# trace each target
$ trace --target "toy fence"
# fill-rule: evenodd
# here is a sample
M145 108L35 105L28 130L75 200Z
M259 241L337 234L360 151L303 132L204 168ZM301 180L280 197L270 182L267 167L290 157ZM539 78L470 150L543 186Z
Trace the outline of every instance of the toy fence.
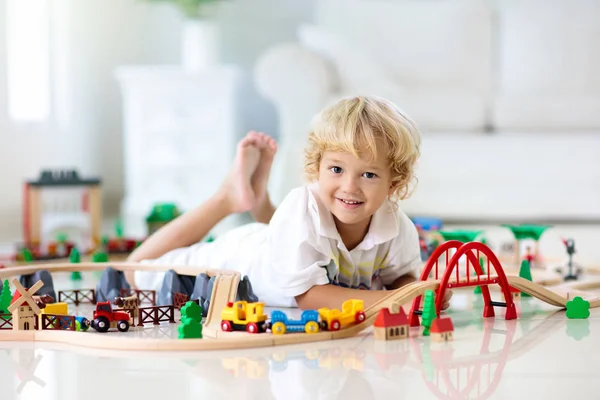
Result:
M136 290L138 289L133 290L125 288L120 290L120 297L128 297L134 295L138 298L140 304L145 302L150 303L154 306L156 305L156 290Z
M43 314L41 315L42 321L42 330L67 330L76 331L76 326L75 317L73 316L63 315Z
M175 323L174 314L174 305L166 306L144 307L138 309L138 326L142 326L146 323L153 323L154 325L158 325L162 322L166 322Z
M58 302L63 302L72 303L76 306L83 303L96 304L96 294L95 289L78 289L76 290L67 290L58 292Z
M3 329L13 329L12 322L12 314L0 314L0 330Z

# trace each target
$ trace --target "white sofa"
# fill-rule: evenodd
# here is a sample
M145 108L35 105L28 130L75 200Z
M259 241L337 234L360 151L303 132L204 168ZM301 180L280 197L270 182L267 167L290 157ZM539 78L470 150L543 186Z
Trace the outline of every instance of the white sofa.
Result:
M361 0L329 0L316 3L313 24L299 28L297 43L284 43L268 50L256 64L255 77L259 91L277 107L280 120L280 152L277 158L270 189L275 201L279 202L290 189L302 183L302 153L312 117L325 105L341 97L358 94L375 94L390 98L416 120L423 132L423 155L418 169L419 189L402 206L411 213L461 219L555 219L600 218L600 23L600 2L589 0L550 2L531 0L492 2L476 0L407 0L385 1Z

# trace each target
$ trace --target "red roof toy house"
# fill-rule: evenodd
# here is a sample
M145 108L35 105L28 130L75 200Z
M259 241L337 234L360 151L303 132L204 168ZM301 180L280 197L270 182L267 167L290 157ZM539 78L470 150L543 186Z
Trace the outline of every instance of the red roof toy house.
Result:
M381 309L374 323L374 336L376 340L394 340L407 338L409 335L409 321L404 311L401 306L398 313L391 313L388 307Z
M430 330L431 337L433 341L448 341L453 339L453 335L454 327L451 318L437 318L433 320Z

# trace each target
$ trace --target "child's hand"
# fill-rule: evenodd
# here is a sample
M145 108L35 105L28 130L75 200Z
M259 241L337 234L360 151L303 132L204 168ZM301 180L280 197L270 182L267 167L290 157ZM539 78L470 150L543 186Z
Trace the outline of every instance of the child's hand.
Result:
M441 310L445 310L449 307L450 303L449 303L451 298L453 294L452 290L446 290L445 293L443 302Z

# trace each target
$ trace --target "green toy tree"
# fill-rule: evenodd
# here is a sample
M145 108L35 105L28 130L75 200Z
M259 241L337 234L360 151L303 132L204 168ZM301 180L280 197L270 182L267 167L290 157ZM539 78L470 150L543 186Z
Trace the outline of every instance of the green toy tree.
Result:
M11 293L8 280L4 280L3 287L2 285L2 290L0 293L0 314L7 314L8 312L8 307L9 307L12 300L12 293Z
M121 219L118 219L115 224L115 229L116 237L120 239L122 239L124 236L124 232L123 223Z
M435 306L435 293L431 290L427 290L425 293L424 303L422 315L422 324L424 327L423 336L429 336L430 332L429 331L433 321L437 316Z
M33 256L30 250L26 248L25 247L22 251L22 256L24 261L28 262L29 261L33 261Z
M71 251L69 258L70 258L70 263L80 263L80 254L77 248L75 246ZM71 274L71 280L81 280L82 278L81 273L78 271L73 271Z
M519 277L523 278L527 280L532 281L532 278L530 264L528 260L524 259L525 260L522 260L519 272ZM521 297L531 297L531 295L525 292L521 292Z
M71 250L70 257L70 263L80 263L80 254L77 248L75 247Z
M99 249L92 255L92 262L107 262L109 261L108 252L108 238L107 236L103 236L101 245Z
M566 310L567 308L566 314L567 318L572 319L587 319L590 315L589 307L590 309L590 303L582 298L578 296L569 301L566 304Z
M181 323L178 328L179 336L180 339L191 338L202 338L202 307L193 301L188 301L181 309Z

